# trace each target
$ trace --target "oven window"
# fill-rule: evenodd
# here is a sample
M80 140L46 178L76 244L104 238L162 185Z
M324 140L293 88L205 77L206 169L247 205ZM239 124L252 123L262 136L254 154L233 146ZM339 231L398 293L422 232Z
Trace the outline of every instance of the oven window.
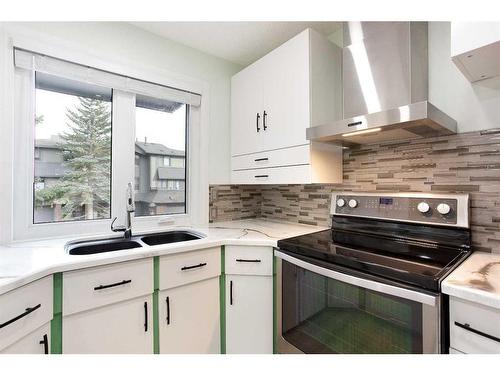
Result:
M420 303L380 293L325 277L283 261L282 266L282 334L285 340L303 352L308 353L336 353L375 354L422 353L422 307Z

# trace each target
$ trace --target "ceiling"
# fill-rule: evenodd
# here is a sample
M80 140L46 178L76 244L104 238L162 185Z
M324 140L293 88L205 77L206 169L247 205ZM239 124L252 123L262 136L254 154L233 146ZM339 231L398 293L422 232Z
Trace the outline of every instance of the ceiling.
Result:
M341 22L132 22L133 25L158 35L193 48L243 66L247 66L308 27L312 28L327 36L338 30L341 26Z

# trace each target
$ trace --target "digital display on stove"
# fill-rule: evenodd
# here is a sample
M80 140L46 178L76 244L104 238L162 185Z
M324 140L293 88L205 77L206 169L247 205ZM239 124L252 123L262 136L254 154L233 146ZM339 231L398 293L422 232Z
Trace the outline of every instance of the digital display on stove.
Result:
M379 204L382 205L392 205L393 203L393 198L381 197L379 199Z

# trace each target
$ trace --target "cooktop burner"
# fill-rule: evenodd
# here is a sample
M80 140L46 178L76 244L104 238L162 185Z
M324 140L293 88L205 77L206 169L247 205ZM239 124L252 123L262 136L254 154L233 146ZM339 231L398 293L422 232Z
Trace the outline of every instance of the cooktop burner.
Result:
M468 207L461 207L469 201L462 195L448 195L444 196L424 194L420 196L409 194L378 195L365 193L340 193L332 196L332 229L279 241L278 246L281 251L325 264L355 270L360 272L432 291L440 291L440 281L470 254L470 231L468 227ZM439 206L445 201L448 209ZM418 208L422 201L429 207L422 205ZM392 207L387 208L389 201Z

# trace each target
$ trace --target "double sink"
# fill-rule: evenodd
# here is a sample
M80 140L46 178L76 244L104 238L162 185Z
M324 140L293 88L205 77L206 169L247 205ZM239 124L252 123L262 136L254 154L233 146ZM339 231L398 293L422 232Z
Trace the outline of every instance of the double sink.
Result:
M144 247L144 244L150 246L196 240L204 237L203 235L190 231L178 230L176 231L172 231L143 235L133 236L129 239L121 238L112 238L96 240L71 242L67 243L65 247L67 252L71 255L87 255L108 252L138 248Z

